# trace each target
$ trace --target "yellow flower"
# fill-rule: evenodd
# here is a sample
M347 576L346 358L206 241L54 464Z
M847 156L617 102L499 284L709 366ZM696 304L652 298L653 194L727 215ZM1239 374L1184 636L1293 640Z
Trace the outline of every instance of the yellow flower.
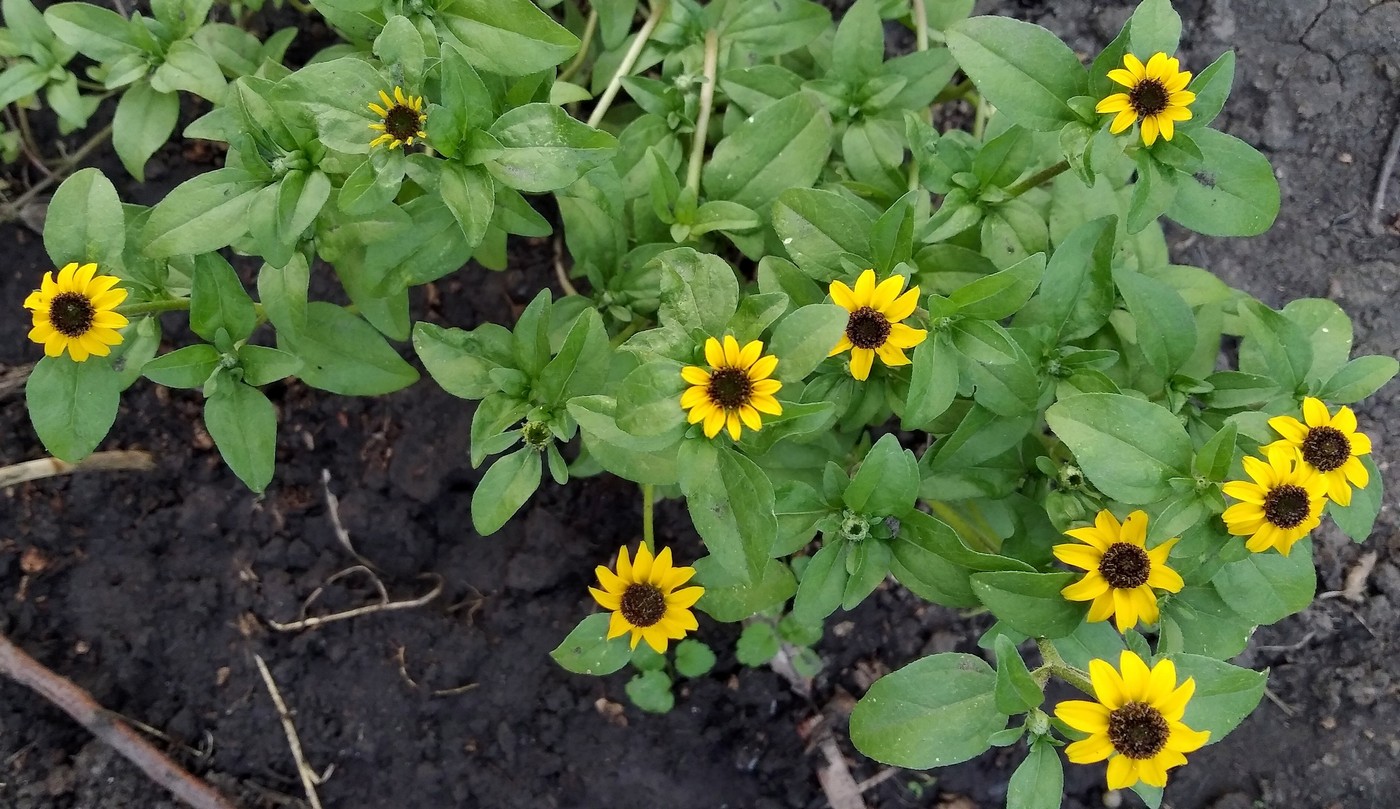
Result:
M630 645L635 648L642 639L658 653L665 653L669 640L682 638L686 633L699 627L691 608L704 593L704 588L696 586L677 589L693 577L695 570L691 567L673 567L671 550L665 547L654 557L644 542L637 551L635 562L630 562L626 546L619 550L615 573L601 564L595 571L602 589L590 587L590 592L599 605L612 612L607 636L609 640L631 632Z
M1279 416L1269 420L1269 425L1284 438L1265 448L1283 447L1294 451L1305 469L1316 470L1325 481L1327 496L1343 507L1350 506L1353 485L1363 489L1370 483L1368 470L1358 457L1371 453L1371 443L1368 435L1356 431L1357 421L1352 409L1343 405L1335 415L1330 415L1325 404L1316 398L1308 397L1303 401L1302 412L1305 423L1290 416Z
M1111 134L1119 134L1141 119L1141 134L1145 145L1152 146L1159 136L1168 141L1173 138L1175 122L1189 120L1193 115L1187 107L1196 100L1195 94L1186 90L1193 74L1179 69L1179 60L1160 52L1152 56L1145 65L1130 52L1124 56L1124 67L1108 72L1109 79L1128 88L1128 92L1109 95L1097 104L1096 113L1117 113L1110 127Z
M900 322L911 315L917 306L920 289L916 286L901 294L906 280L903 276L895 275L876 285L874 270L866 269L858 278L853 289L836 280L828 287L832 300L850 313L845 333L828 356L834 356L850 349L851 355L850 368L853 378L864 381L868 378L876 354L886 366L901 366L911 363L903 351L921 344L928 337L925 330L912 328Z
M59 270L56 281L52 272L46 272L40 289L31 293L22 305L32 311L33 326L28 335L29 339L44 346L47 357L59 357L66 349L73 361L84 362L90 355L108 356L111 346L121 344L123 337L117 330L129 325L128 319L113 310L128 296L127 290L116 287L120 280L117 276L97 275L97 265L70 263Z
M1194 731L1180 721L1196 687L1193 677L1178 685L1173 661L1161 659L1151 670L1134 652L1123 650L1118 672L1107 661L1096 659L1090 662L1089 673L1097 702L1077 700L1058 703L1054 715L1073 729L1089 734L1089 738L1069 744L1065 752L1071 762L1081 764L1097 762L1108 758L1107 787L1112 790L1129 788L1139 781L1158 788L1166 785L1167 770L1187 763L1184 754L1196 751L1209 740L1209 731Z
M423 99L419 96L405 96L401 87L395 86L392 99L383 89L378 93L383 105L371 103L367 107L383 120L368 127L381 133L370 142L371 147L387 144L388 148L393 149L403 145L411 146L418 139L427 138L424 128L427 116L423 111Z
M780 381L769 378L779 362L776 356L763 354L762 341L752 341L741 348L734 337L726 335L722 343L714 338L707 338L705 345L705 356L711 370L695 366L683 367L681 377L692 386L685 391L680 400L681 407L689 412L688 421L692 424L703 422L703 430L707 438L714 438L724 426L734 440L740 439L743 425L754 431L761 429L760 412L780 416L783 408L773 396L782 386Z
M1265 449L1268 462L1252 457L1243 458L1244 470L1254 481L1230 481L1221 488L1224 494L1241 501L1227 508L1222 516L1230 533L1237 536L1250 536L1245 545L1252 552L1263 552L1272 547L1288 556L1293 544L1319 525L1326 498L1327 483L1321 474L1300 464L1294 448L1271 445Z
M1062 544L1052 547L1055 557L1065 563L1088 571L1083 578L1060 591L1070 601L1092 601L1088 616L1090 622L1104 621L1113 616L1118 630L1122 633L1139 622L1156 623L1160 615L1154 588L1176 593L1185 585L1181 576L1165 564L1171 549L1180 540L1172 538L1150 550L1145 548L1148 515L1142 510L1133 511L1121 525L1111 512L1104 510L1097 515L1094 526L1069 530L1065 534L1086 544Z

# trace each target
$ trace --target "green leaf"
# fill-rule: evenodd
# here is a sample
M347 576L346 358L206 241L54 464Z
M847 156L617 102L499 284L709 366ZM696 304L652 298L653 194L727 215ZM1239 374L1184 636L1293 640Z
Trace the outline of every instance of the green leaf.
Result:
M579 47L578 39L528 0L455 0L440 13L439 19L462 46L462 53L473 67L499 74L521 76L549 69L569 58Z
M783 192L772 206L772 223L786 250L795 262L811 275L834 278L843 273L840 259L844 254L867 258L871 255L870 236L873 220L867 212L844 196L831 191L806 188L792 188Z
M846 507L857 513L879 516L899 515L911 509L917 496L920 479L917 462L912 451L902 448L897 436L892 433L881 437L869 451L845 491L844 500Z
M60 267L74 261L80 264L95 262L103 272L109 271L114 265L120 267L125 235L125 216L114 185L96 168L87 168L76 172L63 181L50 200L45 220L43 236L46 251L55 265Z
M44 12L44 19L58 37L96 62L111 63L123 58L141 54L140 37L131 30L135 23L111 10L80 2L69 2L50 6Z
M1182 721L1191 729L1211 733L1207 745L1219 742L1242 722L1255 708L1263 697L1267 682L1267 672L1258 672L1234 666L1225 662L1207 657L1187 654L1170 655L1176 666L1179 682L1190 676L1196 680L1196 691L1187 705Z
M1224 602L1213 588L1188 586L1179 593L1164 599L1161 610L1161 651L1185 652L1221 659L1233 658L1244 650L1255 627L1254 623L1238 615Z
M497 324L485 324L471 331L444 328L427 322L420 322L414 325L413 342L416 352L431 376L445 391L461 398L474 400L483 398L498 389L496 383L489 378L491 369L513 365L509 332Z
M1355 542L1364 542L1370 537L1384 500L1382 476L1371 455L1359 458L1369 473L1368 485L1363 488L1353 488L1351 504L1344 508L1333 501L1328 502L1328 513L1338 528Z
M1138 169L1126 221L1126 229L1129 234L1137 234L1152 224L1168 209L1178 193L1181 174L1177 169L1154 158L1152 153L1145 150L1139 152L1135 160ZM1184 136L1179 142L1185 142Z
M1188 475L1192 456L1191 442L1180 421L1164 407L1125 395L1093 393L1074 396L1057 402L1046 411L1046 418L1052 430L1069 448L1092 483L1107 496L1126 504L1144 504L1156 502L1170 493L1169 478Z
M568 413L579 423L588 456L606 470L632 481L657 485L671 485L677 482L677 471L675 446L676 434L658 437L639 438L624 431L617 426L614 416L617 404L611 397L597 396L574 397L568 404Z
M1046 267L1045 254L1037 253L1003 270L978 279L954 291L949 299L957 308L957 313L962 317L981 320L999 320L1015 313L1028 301L1043 277Z
M305 257L297 253L285 267L278 268L266 264L260 269L257 281L258 294L266 315L276 329L291 333L299 332L306 327L310 269Z
M1238 432L1237 425L1233 422L1226 422L1221 429L1198 450L1193 461L1193 471L1209 480L1218 482L1224 480L1234 459Z
M1086 608L1083 604L1066 600L1059 592L1077 579L1076 573L1034 573L1014 571L993 571L973 574L971 578L972 588L978 599L1002 622L1019 632L1034 637L1061 638L1073 632L1084 619Z
M144 181L144 168L147 161L172 135L179 116L179 99L177 93L156 91L148 81L140 81L127 88L118 102L113 121L112 145L126 170L139 181ZM212 185L207 180L201 187ZM175 252L203 252L193 250Z
M611 158L618 144L613 136L583 124L559 107L543 103L532 103L510 110L497 119L487 131L502 145L503 152L487 165L488 171L503 183L519 191L542 192L565 188L594 167Z
M825 542L803 570L792 605L792 614L805 623L821 623L842 604L849 579L847 560L850 552L850 544L840 539L833 539Z
M234 342L246 340L256 326L257 318L253 303L233 267L218 253L206 253L196 257L190 296L190 326L193 331L208 342L215 342L219 329L225 330Z
M150 77L150 86L158 92L167 93L182 91L194 94L215 103L221 102L227 87L222 71L215 60L192 40L182 39L171 44L163 60Z
M708 673L714 666L716 662L716 656L709 646L702 642L694 639L682 640L676 647L674 660L677 673L683 676L693 678L700 677Z
M1280 207L1280 189L1268 160L1250 145L1229 135L1209 129L1202 129L1192 134L1205 159L1193 180L1184 180L1166 215L1179 224L1204 235L1215 236L1252 236L1265 232L1273 224Z
M263 189L254 205L250 208L248 227L256 245L266 261L274 266L285 266L290 260L296 246L313 223L328 199L331 191L331 181L325 173L315 170L307 172L293 170L286 173L276 184Z
M1206 126L1216 119L1223 108L1232 88L1235 72L1236 57L1233 51L1226 51L1214 62L1196 75L1187 89L1195 93L1197 97L1191 108L1194 117L1188 122L1184 122L1180 128L1189 129Z
M755 622L745 626L736 644L736 657L741 664L755 668L766 665L777 655L780 649L780 641L772 625L765 622Z
M639 708L650 713L666 713L673 709L675 700L671 690L672 683L670 678L664 671L652 670L635 676L624 686L629 699Z
M617 390L617 426L629 433L641 437L678 436L686 422L686 412L680 407L680 397L686 385L681 376L681 366L673 361L661 359L646 363L629 373Z
M1181 368L1194 352L1197 336L1195 319L1191 309L1171 285L1119 266L1113 272L1113 278L1134 320L1136 341L1149 363L1163 379L1168 379Z
M1347 363L1353 346L1354 335L1351 320L1342 308L1330 300L1319 298L1301 298L1289 302L1282 310L1282 314L1300 327L1311 349L1312 359L1303 379L1311 385L1319 385L1328 379Z
M996 675L986 663L974 655L949 653L928 656L879 679L856 705L850 720L851 741L860 752L882 763L914 769L925 769L953 764L973 758L989 748L989 737L1006 726L1006 716L997 710L994 695Z
M1144 62L1156 53L1161 52L1170 56L1175 54L1179 44L1181 32L1181 18L1172 5L1171 0L1142 0L1128 22L1131 39L1132 52Z
M600 676L610 674L624 667L631 660L631 653L626 635L610 640L606 639L610 618L609 613L595 613L584 618L549 655L562 667L572 673Z
M26 400L31 422L45 448L60 460L74 464L89 455L106 436L115 420L119 404L121 390L119 374L102 358L90 358L84 362L75 362L66 356L42 358L34 367L26 384Z
M472 522L477 534L489 536L501 528L529 499L541 483L542 465L539 452L530 447L524 447L499 459L492 464L473 492L471 506Z
M1272 551L1248 554L1245 558L1225 564L1211 580L1222 600L1235 612L1256 624L1272 624L1304 609L1312 602L1316 589L1316 572L1313 565L1311 540L1306 538L1294 545L1288 557ZM1232 538L1231 542L1244 540Z
M883 24L875 0L859 0L849 8L837 27L832 46L832 74L838 79L849 82L859 82L876 74L880 69L884 59L884 35Z
M780 321L774 330L769 352L777 356L779 361L774 373L776 378L787 383L799 381L805 378L825 360L844 332L849 319L849 313L839 305L822 303L805 306L794 311Z
M145 363L141 369L141 374L151 381L168 387L190 389L202 387L219 366L221 355L213 346L201 343L175 350Z
M945 333L935 333L915 348L913 353L911 379L901 423L905 429L923 429L934 419L943 414L956 397L959 382L957 353Z
M278 331L278 347L299 357L305 363L299 375L309 386L335 393L354 396L375 396L397 391L418 380L418 372L405 362L375 329L362 319L333 304L317 301L307 304L307 324L305 329L294 335Z
M718 447L710 440L694 439L682 442L679 459L680 487L686 497L688 510L697 530L711 554L726 571L742 582L751 581L762 573L767 565L776 536L775 498L772 486L767 476L753 461L731 449Z
M570 329L558 353L541 371L534 389L537 400L559 406L575 396L597 393L607 378L609 364L613 357L606 330L597 311L587 308L578 318Z
M788 565L778 560L769 560L759 578L744 584L720 566L713 556L707 556L695 562L697 572L696 583L705 586L705 592L696 607L720 622L735 623L758 614L781 607L797 591L797 581Z
M1088 222L1076 228L1057 246L1045 268L1038 295L1017 314L1016 325L1046 324L1058 338L1057 342L1082 339L1097 332L1107 321L1113 308L1114 296L1111 268L1116 231L1115 217L1102 217Z
M1294 390L1304 382L1313 362L1313 348L1303 329L1294 321L1254 300L1246 300L1239 305L1238 312L1245 326L1245 338L1240 347L1240 371L1268 376L1277 382L1279 387L1285 390Z
M1000 712L1007 715L1017 715L1040 706L1044 700L1043 690L1031 675L1014 642L1006 634L997 634L995 641L997 680L995 690L996 705Z
M892 556L889 546L883 541L871 538L858 543L852 543L846 558L847 571L850 575L843 590L841 604L842 608L848 611L856 608L889 575Z
M947 31L947 44L963 70L973 81L982 95L1013 122L1035 131L1053 131L1079 118L1066 102L1087 92L1087 73L1070 48L1044 28L1009 18L984 16L968 19Z
M1007 809L1059 809L1064 796L1063 767L1054 745L1043 739L1037 739L1031 743L1029 754L1012 775L1008 784Z
M205 426L230 469L254 492L262 493L273 477L275 460L277 420L275 408L262 392L241 382L222 384L206 402L204 412Z
M700 253L690 248L676 248L657 255L651 262L660 268L660 320L663 325L675 324L687 331L699 330L718 339L736 310L739 300L739 286L733 268L720 257L709 253Z
M249 208L263 185L241 169L223 168L201 174L179 185L154 207L142 232L143 252L151 258L208 253L228 245L246 232Z
M276 382L296 374L302 367L302 360L287 352L263 346L248 344L239 347L237 352L245 383L256 387Z
M722 30L723 42L737 44L759 56L768 57L780 55L805 46L825 32L831 26L831 14L827 9L807 0L781 0L777 2L731 4L729 8L733 10Z
M799 93L772 104L746 120L716 145L703 173L703 186L706 198L736 202L756 211L766 210L781 192L790 188L811 186L817 179L830 154L831 121L823 107L809 94Z

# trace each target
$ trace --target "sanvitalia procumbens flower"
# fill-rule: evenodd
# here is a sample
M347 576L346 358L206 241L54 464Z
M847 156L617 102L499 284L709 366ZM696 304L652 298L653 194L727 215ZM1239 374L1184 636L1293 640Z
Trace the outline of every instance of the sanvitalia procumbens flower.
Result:
M763 354L763 342L755 340L741 347L733 336L725 335L722 343L714 338L707 338L704 350L709 370L696 366L683 367L681 377L692 386L683 393L680 402L682 408L689 411L688 420L690 424L703 423L703 431L707 438L713 438L725 427L734 440L740 440L743 426L756 431L761 428L760 412L780 416L783 408L773 396L782 386L782 382L769 378L779 362L776 356Z
M1153 787L1165 787L1168 770L1186 763L1185 754L1196 751L1209 740L1209 731L1194 731L1180 721L1196 687L1193 677L1178 685L1174 662L1162 659L1150 671L1145 662L1132 651L1122 651L1118 671L1104 660L1091 660L1089 674L1097 702L1077 700L1058 703L1054 715L1072 728L1088 734L1089 738L1069 744L1065 753L1072 763L1085 764L1108 759L1107 780L1108 789L1126 789L1141 781Z
M1269 424L1283 439L1272 443L1266 449L1281 447L1295 452L1303 467L1318 472L1325 481L1327 496L1342 506L1350 506L1353 487L1364 488L1369 484L1369 472L1359 457L1371 453L1371 441L1366 434L1357 432L1357 419L1350 407L1342 406L1334 416L1330 414L1325 404L1316 398L1306 397L1302 406L1303 423L1291 416L1278 416L1269 420Z
M1118 134L1126 130L1136 122L1141 121L1141 136L1145 145L1152 146L1159 136L1168 142L1173 138L1175 122L1188 120L1193 116L1188 106L1196 100L1195 94L1186 90L1193 74L1180 70L1179 60L1160 52L1153 55L1145 65L1131 53L1124 55L1124 67L1111 70L1107 78L1129 89L1107 96L1096 105L1096 113L1117 113L1110 126L1111 133Z
M642 639L658 653L664 653L670 640L681 639L687 632L699 628L691 608L704 593L704 587L681 587L695 575L694 567L673 567L671 549L664 548L654 557L645 542L638 549L635 561L630 561L626 546L620 549L616 564L616 573L601 565L594 570L603 589L589 587L589 591L600 606L612 612L607 636L609 640L631 632L630 643L634 649Z
M1230 534L1248 537L1246 547L1257 554L1273 547L1286 556L1296 542L1320 524L1321 514L1326 501L1327 483L1319 472L1302 465L1292 447L1272 445L1265 450L1267 461L1252 457L1243 458L1244 469L1253 481L1229 481L1222 486L1223 493L1240 501L1226 509L1222 516Z
M115 276L97 274L97 265L70 263L58 271L57 280L52 272L46 272L40 288L29 295L23 303L24 308L32 310L33 326L28 335L30 340L43 345L47 356L58 357L66 350L74 361L83 362L91 356L108 356L110 347L122 343L122 336L117 330L129 325L127 318L113 310L127 298L127 291L116 286L121 280Z
M1097 515L1094 526L1072 529L1065 534L1085 544L1061 544L1053 547L1054 556L1064 563L1089 571L1079 580L1060 591L1066 599L1073 601L1092 601L1088 615L1088 621L1097 622L1113 617L1118 630L1122 633L1139 622L1155 623L1160 615L1155 589L1178 593L1185 584L1180 575L1166 565L1171 548L1180 540L1172 538L1149 550L1144 547L1149 516L1142 510L1134 511L1120 524L1111 512L1104 510Z
M369 128L381 133L370 142L371 147L386 145L389 149L413 145L415 140L427 137L424 128L427 116L423 111L423 98L419 96L406 96L401 87L395 86L392 99L383 89L378 93L383 104L369 103L368 108L381 118L380 122L370 124Z
M844 335L828 355L832 356L851 350L850 370L854 379L867 380L877 354L885 365L893 367L907 365L910 361L903 351L921 344L927 337L926 330L913 328L900 322L911 315L917 306L920 289L916 286L902 293L906 279L897 274L877 284L875 271L867 269L857 278L854 289L839 281L833 282L828 289L833 302L850 312Z

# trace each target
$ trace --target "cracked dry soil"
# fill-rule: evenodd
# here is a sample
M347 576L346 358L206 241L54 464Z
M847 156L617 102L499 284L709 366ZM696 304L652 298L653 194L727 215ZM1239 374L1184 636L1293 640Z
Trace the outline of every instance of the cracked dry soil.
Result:
M300 789L277 718L250 659L266 657L296 718L310 763L336 767L320 793L326 806L353 809L576 807L580 809L815 809L825 804L814 773L821 754L806 752L797 728L843 693L859 695L870 674L934 651L971 650L984 624L885 589L853 613L836 615L819 649L827 663L810 703L769 671L740 671L731 653L735 632L702 619L702 636L721 653L715 673L684 685L673 713L655 717L624 708L623 674L595 681L561 672L545 655L590 606L585 587L592 566L634 535L641 511L634 487L607 477L545 488L502 533L484 541L467 532L469 495L480 474L465 467L470 409L429 384L377 400L343 399L292 384L271 389L281 415L278 476L265 499L256 502L221 464L199 424L199 396L138 383L127 395L108 447L151 449L159 466L146 476L82 476L20 486L0 499L0 627L45 663L90 690L100 703L172 736L171 753L253 809L287 806ZM1240 56L1234 95L1218 126L1260 147L1272 159L1283 189L1283 210L1273 231L1246 241L1169 234L1176 261L1207 267L1274 306L1300 296L1330 296L1355 318L1357 351L1396 354L1400 324L1394 314L1400 285L1400 177L1393 185L1377 230L1371 227L1371 200L1388 138L1400 116L1400 10L1396 0L1182 0L1184 63L1197 71L1229 46ZM1240 663L1270 670L1272 696L1235 733L1174 772L1166 803L1175 808L1386 809L1400 804L1400 669L1400 542L1391 494L1369 544L1361 548L1329 528L1316 533L1319 591L1339 590L1365 550L1380 554L1359 602L1331 598L1256 636ZM168 809L171 800L63 716L12 683L0 681L0 807L11 809ZM394 597L417 596L425 571L445 577L445 595L425 608L344 622L301 634L270 632L256 617L286 621L328 576L353 563L335 540L321 490L321 469L331 469L342 518L360 552L380 565ZM510 321L539 285L550 282L551 244L521 242L506 274L471 271L414 300L415 317L458 326ZM1021 750L995 751L927 778L902 773L865 794L870 807L999 807ZM1003 1L977 8L1039 21L1088 54L1105 44L1131 12L1130 3ZM47 266L39 236L21 226L5 225L13 256L0 272L0 300L16 302ZM1391 385L1358 408L1383 470L1400 458L1400 385ZM199 151L177 144L164 151L157 180L142 187L127 179L109 153L101 162L125 199L150 202L198 167ZM41 456L19 397L0 400L0 465ZM1098 768L1070 768L1066 807L1107 806ZM22 317L0 318L0 365L33 361ZM661 505L660 537L692 555L699 547L682 509ZM327 609L362 603L372 593L361 583L328 592ZM858 780L881 770L841 742ZM433 693L469 683L477 687L445 697Z

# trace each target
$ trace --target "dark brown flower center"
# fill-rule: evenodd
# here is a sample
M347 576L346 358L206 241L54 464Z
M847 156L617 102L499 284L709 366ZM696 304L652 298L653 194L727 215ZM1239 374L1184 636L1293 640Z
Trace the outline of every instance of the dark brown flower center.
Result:
M1129 702L1110 713L1109 720L1108 737L1114 748L1121 754L1132 759L1150 759L1162 750L1170 734L1169 724L1158 710L1142 702Z
M647 583L634 583L627 586L620 599L620 612L631 625L644 628L656 624L664 617L666 610L665 596L657 586Z
M1346 435L1334 427L1325 426L1310 428L1302 444L1302 454L1305 462L1322 472L1329 472L1340 468L1351 456L1351 444Z
M91 301L86 295L75 292L63 292L52 298L49 309L49 320L55 330L70 338L81 336L89 331L95 318L96 310Z
M1110 586L1117 589L1132 589L1147 583L1151 570L1150 558L1144 549L1129 543L1118 542L1111 545L1103 554L1098 569Z
M1265 496L1263 507L1267 521L1280 528L1291 529L1303 523L1310 514L1310 501L1307 491L1298 485L1286 484L1271 489Z
M396 104L389 108L384 118L385 132L401 141L406 141L411 138L417 137L422 125L422 114L408 106Z
M892 329L891 323L885 315L870 307L862 307L850 313L846 330L847 337L855 347L865 349L874 349L884 345Z
M706 392L710 400L725 410L736 410L750 402L753 391L753 384L745 370L732 367L719 368L713 372Z
M1146 117L1156 115L1164 111L1168 107L1170 96L1165 86L1158 79L1144 79L1136 84L1128 93L1130 105L1139 116Z

